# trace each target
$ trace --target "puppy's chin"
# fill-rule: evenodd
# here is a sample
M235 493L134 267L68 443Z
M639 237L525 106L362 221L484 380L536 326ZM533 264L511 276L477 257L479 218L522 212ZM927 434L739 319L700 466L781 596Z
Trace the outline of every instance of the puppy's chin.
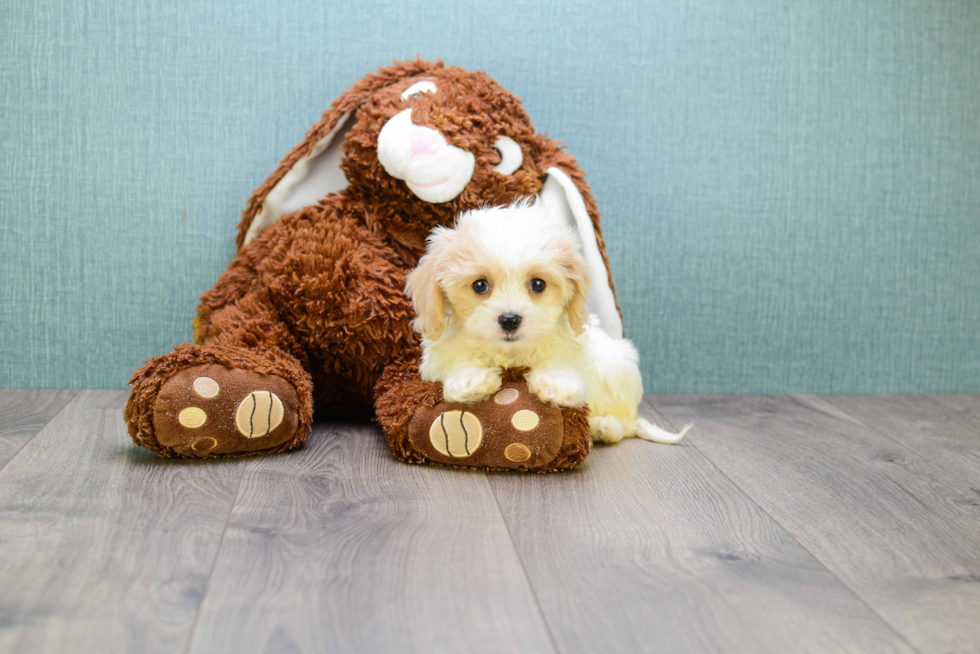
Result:
M487 331L481 330L468 329L467 332L479 342L483 342L484 346L502 351L509 351L528 344L532 340L524 330L520 330L515 333L509 333L499 329Z
M497 330L488 335L486 332L476 332L472 334L479 340L491 347L511 348L520 344L527 343L529 339L522 333L508 333L501 330Z
M499 330L491 340L496 344L506 349L524 348L537 346L548 339L558 336L552 330L546 330L526 329L522 328L513 333L509 333Z

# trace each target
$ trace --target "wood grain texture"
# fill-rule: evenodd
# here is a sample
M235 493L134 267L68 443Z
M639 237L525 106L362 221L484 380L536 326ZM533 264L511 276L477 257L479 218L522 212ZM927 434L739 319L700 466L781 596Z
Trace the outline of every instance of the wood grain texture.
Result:
M555 476L493 474L404 465L391 458L376 427L320 423L305 448L285 455L209 462L168 461L132 446L121 419L124 392L5 392L0 392L0 432L25 440L0 471L0 651L53 652L398 651L504 652L683 651L706 652L886 651L963 652L980 648L980 396L848 397L669 396L648 398L669 416L669 423L648 404L647 415L667 426L696 423L684 445L665 446L636 441L596 449L580 470ZM54 412L54 417L31 439L29 430Z
M60 411L77 392L68 390L31 389L0 389L0 470L59 411Z
M980 506L980 407L974 408L970 401L977 396L904 396L829 396L822 398L869 428L915 453L918 457L929 461L935 469L943 469L951 483L961 485L963 492L959 498L937 497L941 504L958 504L962 506ZM894 457L898 465L909 465L907 461ZM980 511L973 517L980 518Z
M580 469L560 476L538 477L493 475L491 484L556 643L562 652L633 651L697 652L914 651L901 638L691 445L663 446L634 440L596 449Z
M975 425L980 425L980 394L947 394L943 395L933 395L923 396L945 407L954 415L962 419L968 420Z
M750 397L654 397L655 404L674 422L695 421L698 428L689 441L914 646L924 652L964 652L980 650L980 509L972 500L980 497L977 423L951 415L947 405L924 398L824 398L809 396Z
M250 460L190 648L190 652L293 651L322 652L550 652L554 650L484 474L435 467L407 465L392 459L376 426L320 424L300 452Z
M242 461L199 463L165 460L133 447L120 414L126 394L120 391L82 392L23 448L0 475L0 651L37 652L180 652L187 642L244 466Z

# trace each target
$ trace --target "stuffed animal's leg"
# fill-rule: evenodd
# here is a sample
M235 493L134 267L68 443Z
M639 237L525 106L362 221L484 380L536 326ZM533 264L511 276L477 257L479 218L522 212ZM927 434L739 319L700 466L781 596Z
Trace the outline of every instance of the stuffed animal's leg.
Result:
M284 451L298 446L309 433L312 420L312 383L288 331L256 297L246 296L214 313L209 322L210 338L202 345L183 344L167 354L151 360L133 374L130 384L133 388L124 414L135 443L169 457L218 457Z
M388 444L395 455L409 463L432 463L459 467L501 469L537 472L550 472L570 469L585 459L591 450L587 407L561 408L545 404L528 391L523 370L504 370L502 387L490 399L472 404L444 402L441 383L421 381L418 371L419 352L416 348L406 359L387 368L375 388L377 417L385 432Z

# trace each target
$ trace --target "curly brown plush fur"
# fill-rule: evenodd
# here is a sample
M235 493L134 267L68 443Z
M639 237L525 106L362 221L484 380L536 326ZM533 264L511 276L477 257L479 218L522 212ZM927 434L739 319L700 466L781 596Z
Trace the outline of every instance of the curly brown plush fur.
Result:
M136 370L130 382L134 388L125 414L134 441L165 456L195 456L163 446L155 434L154 401L164 384L179 370L204 363L218 363L232 369L279 375L294 385L299 397L299 429L294 435L262 452L282 451L297 446L308 435L314 406L321 415L361 418L378 417L393 452L405 461L420 463L427 459L410 446L405 436L408 421L419 407L431 407L442 401L441 385L424 382L418 376L419 345L410 323L415 313L403 292L405 277L424 252L425 238L434 226L449 224L459 212L485 204L498 205L540 192L547 168L557 166L571 178L585 202L607 270L608 265L595 202L575 159L548 137L536 133L518 100L483 73L416 60L394 64L364 78L343 94L284 159L277 170L252 194L238 229L239 254L213 288L202 296L195 324L196 345L184 345ZM472 153L477 161L471 181L457 197L440 205L423 201L385 171L377 157L378 134L386 121L409 105L412 123L438 130L450 144ZM272 224L246 246L245 234L274 186L350 111L355 119L343 145L342 167L350 186ZM587 410L562 410L566 439L559 455L544 471L573 467L589 453ZM519 143L524 155L521 168L505 176L492 170L500 158L492 144L502 134ZM411 84L422 79L435 81L440 92L405 100L400 95Z

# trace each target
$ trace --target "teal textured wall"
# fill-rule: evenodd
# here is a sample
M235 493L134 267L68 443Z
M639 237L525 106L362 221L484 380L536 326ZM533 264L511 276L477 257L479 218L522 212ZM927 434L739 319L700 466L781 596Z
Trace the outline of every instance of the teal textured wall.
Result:
M417 54L488 72L524 101L538 129L563 140L586 169L601 209L626 328L642 353L648 392L980 392L980 4L939 0L668 0L607 3L536 0L486 3L295 0L203 3L7 0L0 9L0 137L0 386L122 387L137 364L188 338L196 298L214 282L234 253L233 232L245 200L335 96L370 69Z

